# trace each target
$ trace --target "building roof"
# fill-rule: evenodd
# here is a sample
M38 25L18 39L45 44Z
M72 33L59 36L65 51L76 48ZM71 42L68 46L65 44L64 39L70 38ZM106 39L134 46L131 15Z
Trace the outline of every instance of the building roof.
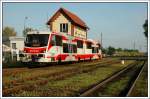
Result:
M50 19L47 23L47 25L50 25L50 21L51 22L55 19L57 15L60 15L57 13L61 13L65 15L72 23L85 29L89 29L85 22L78 17L78 16L71 12L63 8L60 8Z
M8 40L13 41L24 41L24 37L20 37L12 36L8 38L10 39Z

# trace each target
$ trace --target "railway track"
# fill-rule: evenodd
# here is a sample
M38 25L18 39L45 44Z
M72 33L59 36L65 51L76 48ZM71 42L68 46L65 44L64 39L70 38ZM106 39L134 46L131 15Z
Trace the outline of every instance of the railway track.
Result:
M57 67L59 66L55 67L43 68L39 69L41 68L31 69L30 71L30 69L27 71L26 68L24 72L31 72L30 74L32 73L34 74L40 71L43 71L43 73L41 74L32 75L27 77L21 77L21 79L11 80L10 79L7 83L6 81L2 83L4 83L4 84L9 86L9 84L13 84L13 82L18 82L20 83L25 81L23 80L34 80L40 77L45 77L54 76L59 74L71 72L71 71L76 70L81 71L77 69L87 68L88 70L87 66L88 67L92 68L99 67L99 65L111 64L112 63L119 62L119 60L104 60L99 62L88 64L82 64L78 65L74 64L70 66L66 65L68 66L63 66ZM21 75L22 72L23 74L23 70L22 69L20 70L14 70L13 68L12 73L9 73L9 70L7 73L3 73L3 75L8 76L13 76L13 77L17 76L17 74ZM53 70L55 70L54 72L50 72Z
M24 81L20 80L16 81L15 82L12 86L11 84L12 87L8 88L10 87L6 88L2 88L4 89L3 91L3 95L5 96L9 96L10 94L19 92L19 90L25 90L30 89L34 90L34 85L32 84L22 84L27 80L34 80L36 85L42 85L46 84L49 80L60 80L67 77L72 76L76 74L87 72L89 72L101 67L105 66L109 66L109 64L117 63L121 61L115 60L117 61L111 60L107 61L106 61L94 64L94 67L93 64L87 65L81 68L78 68L82 66L75 67L71 69L69 69L55 73L50 74L46 74L39 76L29 78L31 79L22 80ZM45 80L41 79L43 80L37 79L41 77L45 77L47 79Z
M81 92L79 96L82 97L90 96L94 96L96 92L100 90L103 91L103 88L106 88L102 86L107 86L108 83L113 81L114 79L119 78L119 76L125 73L129 73L127 72L132 68L137 66L137 64L138 66L140 62L136 62L132 64L127 67L124 68L118 72L114 73L113 75L98 83L94 85L89 86L89 87ZM141 71L142 72L144 64L146 63L144 61L141 65L141 66L137 71L135 75L133 76L135 77L131 79L132 80L129 85L124 89L126 90L121 91L119 95L120 96L128 96L131 92L134 85L133 81L134 82L135 81L136 83L136 80L134 79L135 78L139 79L137 78L138 76L136 75L140 75Z
M129 87L129 91L128 89L125 96L127 97L132 96L131 94L133 91L133 87L134 89L135 85L137 82L143 71L146 66L147 64L148 66L147 62L144 62L142 67L141 67L137 73L137 74L133 82L133 84Z
M50 64L45 66L41 68L40 67L36 68L30 68L26 67L18 68L4 68L3 70L3 74L4 76L8 76L13 74L16 73L14 74L21 73L30 71L34 72L32 71L40 70L44 70L53 68L66 67L66 66L69 67L73 66L77 65L75 66L82 65L90 65L91 62L93 64L93 61L96 65L97 64L109 61L113 61L114 59L105 58L99 61L100 60L93 60L90 62L88 61L87 61L83 63L83 62L71 64L66 64L68 65L64 64L60 64L62 65L56 64Z

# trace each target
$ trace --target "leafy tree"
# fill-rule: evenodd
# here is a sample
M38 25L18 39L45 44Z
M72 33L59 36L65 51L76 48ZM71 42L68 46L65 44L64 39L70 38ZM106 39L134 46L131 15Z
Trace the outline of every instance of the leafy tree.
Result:
M102 49L102 53L105 54L107 53L107 49L103 48Z
M145 20L145 23L143 24L144 32L145 37L148 38L148 20Z
M8 46L10 46L9 37L12 36L16 36L17 33L16 32L14 29L14 28L6 26L6 28L5 26L2 32L2 37L3 35L2 39L2 43Z
M27 33L31 31L33 31L33 29L28 27L24 29L23 32L23 36L26 36Z
M148 51L148 20L145 20L145 23L143 25L144 30L144 34L146 38L147 44L147 53Z
M113 55L115 52L115 48L110 46L108 48L107 54L109 55Z
M118 49L115 50L119 52L122 51L122 48L118 48Z
M8 26L3 29L3 34L2 32L3 36L9 37L12 36L16 36L16 31L13 29L15 28L9 27Z

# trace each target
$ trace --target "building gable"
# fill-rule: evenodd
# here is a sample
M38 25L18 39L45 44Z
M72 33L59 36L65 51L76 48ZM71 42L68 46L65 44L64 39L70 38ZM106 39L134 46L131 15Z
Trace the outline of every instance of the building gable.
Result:
M52 22L61 14L63 14L72 24L81 28L85 30L89 29L87 25L86 25L84 21L82 21L79 17L74 14L63 8L60 8L50 19L47 23L47 25L51 25L51 21Z
M47 23L47 25L50 25L50 29L53 33L54 32L60 33L58 32L66 33L73 36L81 38L87 39L87 32L88 28L87 26L79 17L72 13L62 8L60 8L50 19ZM67 26L67 30L66 28ZM68 32L65 32L66 31Z

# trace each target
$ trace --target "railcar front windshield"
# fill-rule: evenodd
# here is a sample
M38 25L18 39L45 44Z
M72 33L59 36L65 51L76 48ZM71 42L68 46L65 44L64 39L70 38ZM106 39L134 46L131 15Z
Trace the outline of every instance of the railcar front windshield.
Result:
M30 47L42 47L47 46L48 42L49 34L29 34L26 36L25 45L25 46Z

